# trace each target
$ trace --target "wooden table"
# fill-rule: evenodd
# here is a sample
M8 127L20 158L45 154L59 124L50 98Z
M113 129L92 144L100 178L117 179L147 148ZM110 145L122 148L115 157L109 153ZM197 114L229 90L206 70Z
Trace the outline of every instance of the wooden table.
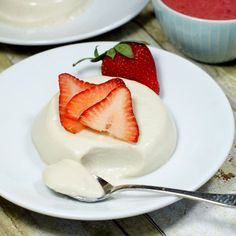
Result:
M46 216L29 211L13 204L0 197L0 236L11 235L22 235L26 236L31 235L37 236L38 235L99 235L103 236L114 235L146 235L150 236L155 235L181 236L188 235L206 235L210 236L225 235L236 235L236 210L227 208L218 207L210 204L193 202L188 200L183 200L164 208L154 212L135 217L117 220L103 221L95 221L91 222L85 221L64 220ZM162 31L159 24L154 15L151 4L149 4L136 18L119 28L108 33L85 41L106 41L110 40L117 41L130 39L143 40L148 42L153 45L181 55L167 40ZM229 99L234 113L236 112L236 61L219 65L208 65L195 62L210 74L213 78L221 87ZM235 142L228 157L224 164L211 180L201 188L201 191L232 192L236 190L236 144ZM43 51L53 47L33 47L13 46L4 44L0 44L0 72L21 60L36 53Z

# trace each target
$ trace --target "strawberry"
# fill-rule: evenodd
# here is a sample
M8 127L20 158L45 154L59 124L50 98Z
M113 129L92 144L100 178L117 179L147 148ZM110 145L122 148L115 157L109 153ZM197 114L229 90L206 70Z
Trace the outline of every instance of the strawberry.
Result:
M63 127L69 132L75 134L79 132L83 129L85 128L81 123L75 120L68 118L65 116L60 116L60 120Z
M59 110L60 120L63 127L68 131L72 133L76 133L83 129L83 127L77 120L76 122L70 119L65 116L66 108L67 104L74 95L85 90L94 86L94 85L87 82L82 81L75 77L69 74L65 73L59 75L59 86L60 90L59 101Z
M103 75L121 77L139 82L149 87L155 92L159 95L159 84L157 78L156 68L154 59L148 47L142 42L120 42L112 48L100 55L95 47L94 58L87 58L79 60L74 66L78 63L86 59L90 59L91 62L96 62L102 59L101 71Z
M108 96L83 112L79 119L82 124L90 128L100 132L105 132L116 138L129 142L134 143L138 142L139 130L138 125L133 112L132 105L132 101L131 94L128 88L124 86L121 86L109 92Z
M75 95L69 102L66 107L66 116L70 118L75 120L79 119L80 115L87 109L103 99L114 89L117 87L121 86L125 86L124 82L120 79L119 78L115 78L95 86L80 93Z

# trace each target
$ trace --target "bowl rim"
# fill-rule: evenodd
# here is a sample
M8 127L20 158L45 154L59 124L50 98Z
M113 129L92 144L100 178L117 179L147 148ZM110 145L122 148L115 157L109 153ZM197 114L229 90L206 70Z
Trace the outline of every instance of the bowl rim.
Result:
M181 17L195 21L203 22L208 23L224 24L227 23L236 23L236 19L220 20L208 19L200 18L192 16L186 15L182 13L177 11L170 7L165 3L164 4L163 0L152 0L154 3L154 1L159 2L160 5L168 10L173 13Z

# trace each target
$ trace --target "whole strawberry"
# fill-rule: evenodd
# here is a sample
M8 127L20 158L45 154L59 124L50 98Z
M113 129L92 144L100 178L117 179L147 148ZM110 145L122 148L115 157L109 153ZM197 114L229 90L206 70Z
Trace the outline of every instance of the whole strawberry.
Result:
M96 61L102 60L101 71L103 75L110 76L121 77L139 82L149 87L155 92L159 95L159 84L157 78L155 62L151 53L148 47L142 42L120 42L112 48L103 53L99 55L97 48L95 47L94 58L84 58L89 59L93 62L98 62ZM83 59L74 64L75 65L85 59Z

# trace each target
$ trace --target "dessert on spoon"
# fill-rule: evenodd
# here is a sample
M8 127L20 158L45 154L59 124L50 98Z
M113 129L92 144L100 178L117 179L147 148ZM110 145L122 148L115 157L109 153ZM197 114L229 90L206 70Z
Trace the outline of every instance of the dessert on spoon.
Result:
M121 191L134 190L151 191L159 193L166 195L172 195L193 200L202 201L226 207L236 208L236 194L225 194L209 193L205 193L194 191L189 191L164 187L148 185L128 184L124 184L115 186L108 182L104 179L98 176L89 176L85 179L81 178L85 175L78 176L85 171L78 166L76 172L71 172L71 161L67 160L64 160L60 163L55 165L47 168L44 173L44 177L48 187L54 191L61 193L82 202L93 203L100 202L111 198L117 193ZM59 184L58 177L63 184L69 189L73 183L75 186L71 188L78 190L73 192L73 195L68 195L66 191L62 191L65 189L60 189L61 185L57 185ZM68 174L65 176L61 176L61 172ZM71 175L76 174L77 172L78 179ZM76 162L73 168L78 165ZM69 172L64 172L63 170L67 170ZM69 178L72 176L71 180Z

